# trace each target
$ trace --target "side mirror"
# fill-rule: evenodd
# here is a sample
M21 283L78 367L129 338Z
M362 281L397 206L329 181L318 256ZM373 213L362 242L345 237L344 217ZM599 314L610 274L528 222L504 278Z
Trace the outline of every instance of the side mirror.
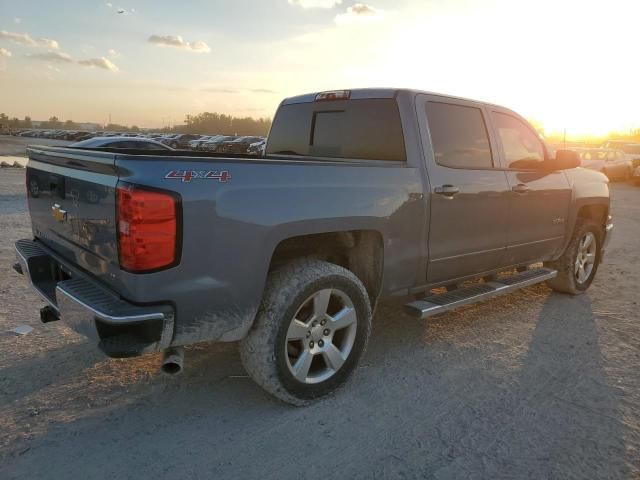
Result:
M580 157L578 153L572 150L561 150L556 150L556 157L550 160L549 165L552 169L557 170L572 169L580 166L581 162Z

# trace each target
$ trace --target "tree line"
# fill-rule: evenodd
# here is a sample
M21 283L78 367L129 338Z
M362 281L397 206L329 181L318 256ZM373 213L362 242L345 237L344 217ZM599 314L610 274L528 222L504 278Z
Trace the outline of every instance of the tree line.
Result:
M266 136L271 126L271 118L238 117L218 113L204 112L196 115L187 115L184 124L152 130L170 133L190 133L208 135L218 134L253 135ZM31 117L25 116L22 120L16 117L10 119L5 113L0 113L0 129L27 129L34 128ZM39 128L48 129L57 129L76 130L81 128L79 124L70 120L62 121L56 116L52 116L47 121L40 123ZM111 123L103 127L107 131L130 132L137 132L141 130L137 125L129 126Z

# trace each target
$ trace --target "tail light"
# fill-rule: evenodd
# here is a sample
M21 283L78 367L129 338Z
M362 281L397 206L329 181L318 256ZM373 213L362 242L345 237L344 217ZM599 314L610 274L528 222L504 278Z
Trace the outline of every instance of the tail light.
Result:
M176 196L171 193L148 189L127 184L117 184L117 209L116 214L118 234L119 259L121 268L134 273L148 272L170 267L177 263L179 254L178 249L179 206Z

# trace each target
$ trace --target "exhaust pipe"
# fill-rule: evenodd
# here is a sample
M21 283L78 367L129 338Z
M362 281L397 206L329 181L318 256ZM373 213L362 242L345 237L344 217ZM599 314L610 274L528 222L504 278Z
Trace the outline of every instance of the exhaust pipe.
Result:
M172 347L165 350L161 367L162 372L169 375L175 375L181 373L183 369L184 357L184 347Z

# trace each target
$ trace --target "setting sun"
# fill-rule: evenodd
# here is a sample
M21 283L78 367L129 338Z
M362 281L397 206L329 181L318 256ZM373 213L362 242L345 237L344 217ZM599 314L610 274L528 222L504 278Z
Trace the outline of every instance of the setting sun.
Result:
M110 115L114 122L151 127L182 123L186 115L209 111L269 118L283 97L311 91L361 87L408 87L489 101L509 106L541 125L546 133L565 132L570 136L601 135L615 131L626 132L640 125L640 96L637 92L637 79L640 72L633 49L638 46L637 21L640 16L640 3L632 0L592 1L513 1L389 2L350 5L341 1L274 1L254 4L255 15L242 16L239 6L225 7L224 16L214 14L213 7L202 4L198 13L166 4L135 2L121 15L108 3L67 2L64 11L50 4L2 4L0 51L0 103L9 117L57 118L107 123ZM86 18L92 18L92 28L87 28ZM65 29L58 27L64 15Z

